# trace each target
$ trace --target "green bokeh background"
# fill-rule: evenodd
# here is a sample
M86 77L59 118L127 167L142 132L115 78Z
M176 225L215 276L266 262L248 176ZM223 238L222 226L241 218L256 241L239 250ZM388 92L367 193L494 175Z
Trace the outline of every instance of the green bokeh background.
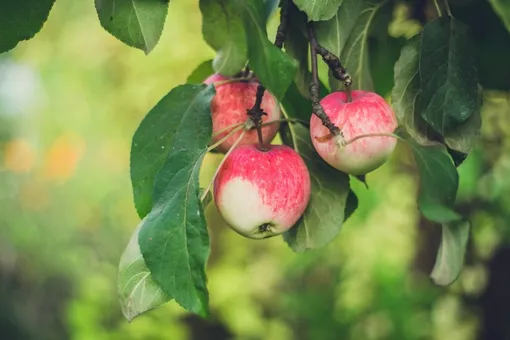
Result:
M361 203L333 243L321 250L295 255L279 237L261 241L246 240L227 228L211 204L207 209L213 248L208 267L212 318L205 320L188 314L173 301L128 323L121 315L116 289L118 259L139 221L133 205L129 175L129 142L143 115L172 88L183 83L196 66L215 55L201 38L201 19L197 1L172 1L161 42L149 56L117 41L100 27L92 2L58 0L40 34L0 57L0 339L37 339L118 340L141 339L403 339L503 339L508 336L510 265L508 234L510 181L507 174L510 167L509 146L510 120L509 93L488 93L483 113L483 137L480 145L460 168L459 209L471 217L474 227L464 270L458 281L449 288L434 287L428 278L438 243L441 228L421 219L416 209L417 176L409 150L401 144L389 162L368 176L369 190L354 179L352 183ZM220 155L208 155L200 179L206 184L220 159ZM393 31L408 32L413 27L401 22L393 25ZM274 35L275 20L269 26Z

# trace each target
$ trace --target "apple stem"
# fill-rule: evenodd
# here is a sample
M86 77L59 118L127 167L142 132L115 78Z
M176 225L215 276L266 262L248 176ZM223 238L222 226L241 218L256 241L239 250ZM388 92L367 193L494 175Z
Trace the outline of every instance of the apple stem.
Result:
M395 134L391 133L369 133L367 134L359 135L347 141L342 145L345 146L346 146L353 143L358 140L363 138L372 137L392 137L401 140L403 139L399 136Z
M313 112L322 122L322 123L331 133L334 136L343 135L340 129L332 123L330 119L326 114L324 110L320 104L320 85L318 75L317 48L318 44L316 39L315 32L313 25L311 21L307 23L309 42L310 40L310 48L312 67L312 80L309 89L310 95L312 102L312 108Z
M207 151L210 151L214 149L224 142L226 140L232 136L235 133L240 130L244 127L244 122L243 124L236 127L231 130L228 134L212 145L208 147Z
M351 86L346 86L347 97L347 101L348 103L352 102L352 93Z
M264 143L263 139L261 126L262 124L262 116L267 114L261 109L262 99L265 91L265 87L260 83L258 84L256 95L256 99L254 105L251 109L247 110L247 114L249 115L255 126L257 130L259 146L259 150L265 151ZM282 48L284 43L286 34L288 17L288 6L289 0L281 0L281 6L280 23L278 27L274 43L274 45L280 49Z
M208 193L210 191L215 179L218 175L219 171L227 158L230 154L237 146L240 142L244 136L247 130L243 130L241 134L237 140L236 140L232 146L227 152L221 161L216 170L210 182L200 198L201 201L205 201L204 200Z

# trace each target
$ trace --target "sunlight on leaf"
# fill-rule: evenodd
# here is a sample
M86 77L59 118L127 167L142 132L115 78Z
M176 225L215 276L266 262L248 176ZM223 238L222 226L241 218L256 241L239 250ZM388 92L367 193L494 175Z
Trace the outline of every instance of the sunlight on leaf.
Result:
M277 100L281 100L294 78L297 68L296 62L288 55L275 46L267 37L265 14L264 3L259 0L247 0L243 3L244 9L244 21L246 32L248 35L248 54L251 66L261 83L275 96Z
M213 67L216 72L226 76L231 76L240 71L245 65L248 58L248 52L246 32L243 24L242 9L238 1L232 0L200 0L199 4L203 19L202 28L204 39L217 53L213 63Z
M299 9L307 14L309 21L319 21L331 19L335 14L341 4L345 0L293 0L296 5Z
M128 45L142 50L147 54L151 52L158 42L162 33L167 13L169 1L153 0L95 0L95 4L99 19L103 28L118 39Z

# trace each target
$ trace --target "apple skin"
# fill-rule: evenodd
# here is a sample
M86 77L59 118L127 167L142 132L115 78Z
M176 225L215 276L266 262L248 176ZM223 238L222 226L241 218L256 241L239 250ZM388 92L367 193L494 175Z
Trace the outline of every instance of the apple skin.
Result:
M258 82L254 81L238 81L219 85L215 85L216 93L211 102L211 107L213 127L213 136L212 143L215 143L227 135L230 129L218 135L215 135L218 131L237 124L246 122L249 117L247 114L247 110L252 108L255 102ZM261 108L268 115L262 117L262 122L266 122L280 119L281 115L280 107L274 96L266 90L262 99ZM270 143L278 132L279 126L279 122L262 127L263 143ZM239 130L218 146L215 150L222 153L226 153L236 141L243 130ZM253 144L258 142L257 130L253 129L246 132L243 138L238 145ZM230 79L219 74L213 74L204 81L205 84L209 84Z
M214 199L219 212L232 229L243 236L254 239L262 239L278 235L290 229L299 219L307 207L310 197L310 176L307 168L301 156L290 147L282 145L265 145L266 151L261 151L257 145L243 145L234 149L225 161L219 171L214 183Z
M356 90L351 93L353 101L349 102L347 92L334 92L324 97L320 102L326 114L335 125L340 128L346 142L359 135L374 133L393 133L398 125L396 117L391 107L382 97L375 93L361 90ZM385 163L395 148L397 140L393 137L369 137L361 138L346 146L340 146L337 140L333 138L324 142L316 139L326 136L330 133L318 117L312 115L310 123L310 132L313 145L320 156L333 167L351 175L363 175L376 169Z

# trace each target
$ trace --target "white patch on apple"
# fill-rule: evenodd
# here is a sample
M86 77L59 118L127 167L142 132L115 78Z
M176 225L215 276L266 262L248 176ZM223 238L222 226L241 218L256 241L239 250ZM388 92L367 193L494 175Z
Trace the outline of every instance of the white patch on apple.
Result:
M227 223L233 227L233 229L243 235L252 237L259 232L259 226L272 220L273 216L271 208L263 203L259 192L256 186L250 182L239 178L233 178L223 185L220 200L222 202L216 202L221 214Z

